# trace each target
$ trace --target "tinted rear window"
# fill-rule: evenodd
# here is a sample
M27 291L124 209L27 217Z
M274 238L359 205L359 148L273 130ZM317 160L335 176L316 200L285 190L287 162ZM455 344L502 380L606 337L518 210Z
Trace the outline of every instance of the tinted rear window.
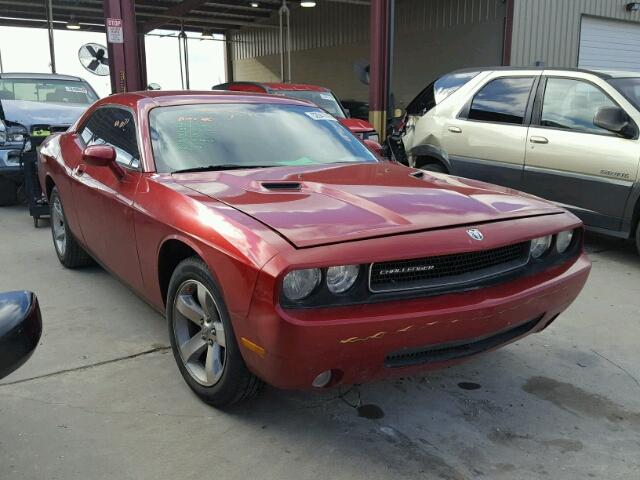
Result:
M407 107L407 113L414 115L422 115L430 110L464 85L478 74L478 70L471 72L452 73L441 77L427 86Z
M472 120L513 124L523 124L524 118L529 97L534 77L510 77L496 79L488 83L475 95L469 111L468 118Z

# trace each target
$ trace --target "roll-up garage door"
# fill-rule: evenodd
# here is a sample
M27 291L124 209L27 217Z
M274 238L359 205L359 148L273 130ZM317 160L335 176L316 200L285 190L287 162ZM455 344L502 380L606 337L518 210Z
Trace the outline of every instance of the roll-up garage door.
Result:
M581 23L580 44L578 65L580 68L595 69L633 71L640 71L640 23L634 23L605 19L588 17L584 16Z

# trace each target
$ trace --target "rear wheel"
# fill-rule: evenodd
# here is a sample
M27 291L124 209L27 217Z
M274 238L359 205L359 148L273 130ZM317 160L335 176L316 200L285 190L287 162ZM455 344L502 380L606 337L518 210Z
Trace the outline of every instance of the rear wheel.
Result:
M18 186L15 182L11 180L6 178L0 177L0 206L9 206L14 205L18 203Z
M62 204L57 187L54 187L51 193L50 200L50 222L54 247L59 260L66 268L75 268L88 265L92 263L92 259L79 244L69 229Z
M247 369L238 347L228 313L219 289L208 269L202 260L196 256L182 261L176 268L171 278L168 291L166 313L172 350L180 371L187 384L204 402L217 407L225 407L252 397L259 391L263 383Z

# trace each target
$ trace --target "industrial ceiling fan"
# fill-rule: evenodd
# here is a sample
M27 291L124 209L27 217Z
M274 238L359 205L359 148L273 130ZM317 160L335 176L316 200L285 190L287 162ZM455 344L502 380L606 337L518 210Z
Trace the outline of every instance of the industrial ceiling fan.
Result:
M109 67L107 49L102 45L94 43L87 43L80 48L78 52L78 58L85 69L94 74L100 76L104 76L109 75Z

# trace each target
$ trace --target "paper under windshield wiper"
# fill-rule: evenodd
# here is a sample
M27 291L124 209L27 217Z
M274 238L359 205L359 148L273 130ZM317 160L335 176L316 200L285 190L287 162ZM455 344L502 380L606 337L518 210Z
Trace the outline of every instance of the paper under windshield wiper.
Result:
M226 164L222 164L220 165L213 165L197 167L190 168L178 170L172 172L173 174L178 173L201 172L211 171L226 170L243 169L266 168L271 167L268 165L248 165Z

